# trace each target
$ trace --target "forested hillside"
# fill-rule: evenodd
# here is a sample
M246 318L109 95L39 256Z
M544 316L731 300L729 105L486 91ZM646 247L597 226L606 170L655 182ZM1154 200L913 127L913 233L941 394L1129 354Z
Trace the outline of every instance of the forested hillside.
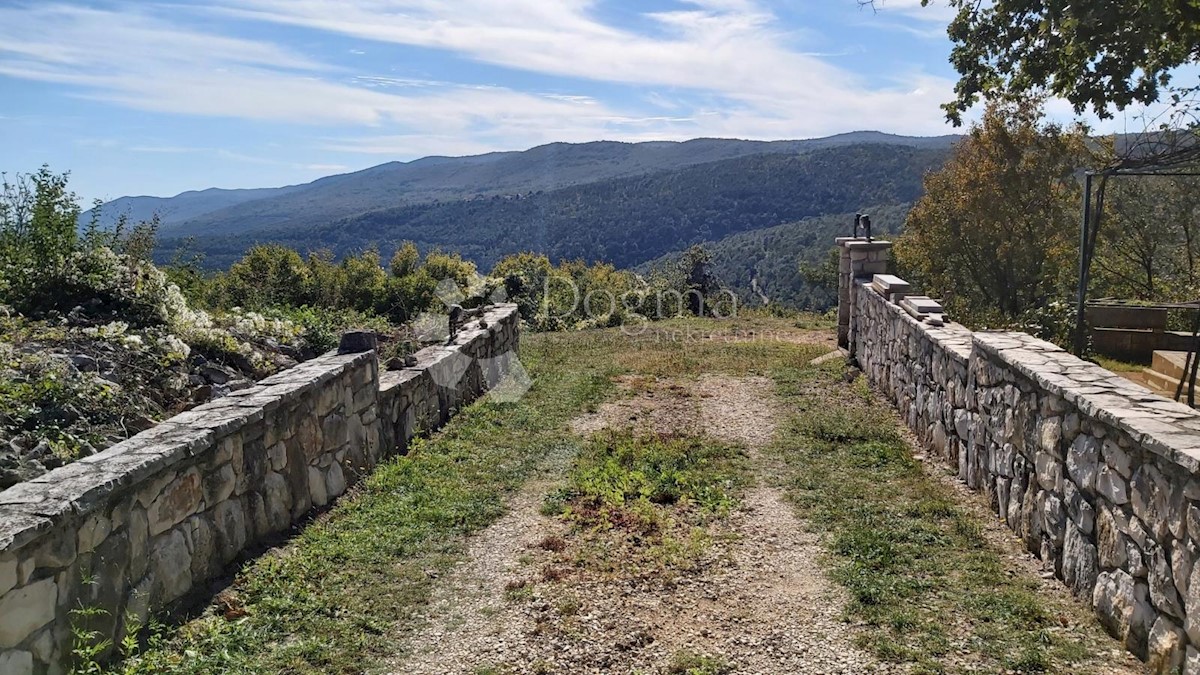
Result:
M457 251L486 269L505 255L529 249L551 257L606 261L621 267L631 267L698 242L720 240L730 235L831 213L848 213L869 205L910 203L920 195L924 172L941 165L947 153L946 147L918 148L888 143L826 147L811 152L746 156L642 176L608 180L537 193L411 205L365 213L310 227L269 228L240 236L208 234L187 242L211 268L225 268L255 243L276 242L301 250L329 249L338 256L377 244L385 258L399 241L411 240L423 250L437 246ZM181 238L169 238L170 230L159 252L164 256L185 243Z
M553 143L518 152L498 152L466 157L428 157L408 162L390 162L351 173L328 176L303 185L251 190L211 189L185 192L174 197L122 197L100 207L101 225L109 225L124 213L132 223L158 215L165 231L175 236L249 233L264 228L321 226L337 219L386 208L440 201L450 201L551 190L621 177L638 176L749 155L787 154L869 142L911 147L946 149L958 137L906 137L871 131L859 131L818 139L770 141L701 138L683 142L625 142ZM82 215L84 224L90 220L90 210Z
M830 285L812 282L808 277L819 276L826 282L831 281L836 270L829 256L835 237L850 235L855 213L842 213L815 217L772 227L738 233L717 241L704 242L703 246L711 253L713 271L722 285L734 291L744 306L755 306L770 303L795 308L822 311L836 305L835 291ZM871 215L874 235L881 236L900 231L911 204L867 207L862 211ZM647 272L678 262L683 251L676 251L640 266L639 271Z

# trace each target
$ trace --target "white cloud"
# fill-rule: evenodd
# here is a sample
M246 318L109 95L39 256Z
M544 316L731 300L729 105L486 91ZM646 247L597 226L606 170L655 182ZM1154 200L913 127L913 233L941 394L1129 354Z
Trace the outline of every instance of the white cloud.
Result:
M937 105L949 97L952 81L926 76L891 89L872 87L860 77L796 48L775 17L759 3L748 0L693 0L677 11L648 12L644 16L659 28L653 34L635 33L600 22L590 0L459 0L452 3L433 0L379 0L351 4L332 0L227 0L217 10L228 15L328 31L363 39L445 50L488 64L551 75L644 86L667 86L712 94L756 109L768 117L787 116L793 123L788 135L815 135L848 128L879 126L910 133L943 131L944 127ZM919 87L931 94L915 99L907 94Z
M180 23L197 15L174 5L160 15L154 5L134 5L120 12L53 4L0 8L0 75L63 84L75 95L155 112L325 125L348 129L343 139L325 141L325 147L341 151L405 155L520 148L551 141L682 139L700 136L767 138L820 136L856 128L879 128L900 133L945 133L938 105L949 98L952 82L918 72L905 73L887 86L876 86L799 48L795 34L782 31L776 18L754 0L690 0L675 10L644 14L654 28L648 34L617 28L596 18L592 0L373 0L354 3L327 0L226 0L213 11L224 21L254 19L338 33L366 40L441 50L502 67L581 80L573 90L517 91L497 86L347 72L294 49L264 41L233 37ZM589 80L636 87L625 103L615 103L589 91ZM354 128L371 129L367 135L351 135Z

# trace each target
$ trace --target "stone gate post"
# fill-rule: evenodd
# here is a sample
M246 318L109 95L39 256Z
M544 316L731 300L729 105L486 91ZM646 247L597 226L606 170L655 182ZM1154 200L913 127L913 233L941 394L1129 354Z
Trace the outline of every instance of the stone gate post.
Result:
M873 275L886 273L892 242L884 240L868 240L861 237L839 237L835 240L840 249L838 291L838 346L853 353L854 337L854 299L853 286L855 279L861 278L870 279Z

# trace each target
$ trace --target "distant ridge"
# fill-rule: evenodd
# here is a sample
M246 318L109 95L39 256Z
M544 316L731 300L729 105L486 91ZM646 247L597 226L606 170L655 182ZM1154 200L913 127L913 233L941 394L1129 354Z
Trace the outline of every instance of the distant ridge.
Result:
M124 212L135 222L159 214L164 236L242 234L269 229L314 227L355 215L400 206L553 190L616 178L650 174L739 157L764 154L790 154L866 142L920 148L948 148L958 136L906 137L875 131L855 131L825 138L771 141L706 138L683 141L552 143L522 151L498 152L462 157L432 156L406 162L390 162L351 173L328 176L303 185L242 190L210 189L185 192L174 197L123 197L101 206L102 222L108 224Z
M326 248L338 257L376 245L386 261L397 243L409 239L424 252L436 247L461 253L486 271L503 255L525 251L541 252L551 258L609 262L619 267L630 267L702 241L716 241L735 234L832 213L849 213L867 206L911 203L921 196L924 173L941 165L949 153L949 143L929 147L890 143L856 143L824 142L814 149L809 141L765 145L778 152L761 152L701 163L694 160L747 149L725 141L699 141L662 147L676 152L688 148L687 164L641 161L630 171L636 160L663 158L651 148L616 144L554 145L489 160L486 169L523 170L522 178L546 176L540 184L560 185L549 189L514 189L437 201L401 201L398 205L325 218L292 218L283 222L236 225L209 213L202 228L191 221L162 234L163 257L189 237L210 268L225 268L256 243L276 242L303 252ZM313 199L314 189L282 197L245 203L220 214L284 200ZM362 187L363 181L357 176L341 186L332 186L321 193L338 200L340 190ZM496 174L510 186L517 180L512 173ZM600 180L583 180L608 172L622 175ZM454 164L477 179L484 174Z

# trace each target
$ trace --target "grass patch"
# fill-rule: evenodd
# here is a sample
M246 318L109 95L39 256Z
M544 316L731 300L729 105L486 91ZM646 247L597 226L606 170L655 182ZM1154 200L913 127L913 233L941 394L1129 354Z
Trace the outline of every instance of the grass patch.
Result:
M733 667L724 659L718 656L704 655L689 651L682 651L674 654L671 661L666 670L667 675L726 675L734 672Z
M1037 583L1024 575L1007 573L1000 554L984 540L980 521L957 504L949 488L927 475L912 455L887 404L874 398L859 379L853 384L844 383L840 366L785 369L775 374L778 388L788 407L798 411L774 447L789 467L786 486L803 516L824 533L833 559L832 577L850 592L849 616L870 626L858 639L882 660L913 663L917 672L951 672L955 663L969 664L974 671L1035 672L1072 669L1072 665L1099 649L1105 638L1082 606L1061 604L1038 594Z
M558 515L572 523L572 536L580 545L570 550L565 546L543 547L558 552L560 558L573 557L575 565L602 572L668 578L671 573L695 569L712 542L706 526L715 519L725 517L736 504L737 494L745 482L746 458L742 450L696 437L637 435L623 431L598 435L578 456L568 475L567 485L546 496L542 511L548 515Z

